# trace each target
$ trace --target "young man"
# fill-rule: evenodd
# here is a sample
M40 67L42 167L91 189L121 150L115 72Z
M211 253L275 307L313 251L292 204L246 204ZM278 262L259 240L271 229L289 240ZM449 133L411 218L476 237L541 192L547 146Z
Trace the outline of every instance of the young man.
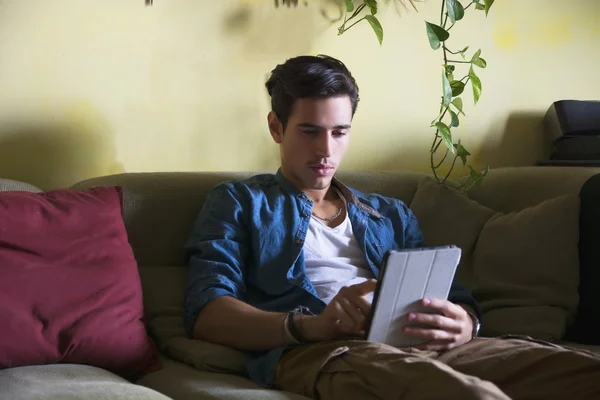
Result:
M429 339L421 348L398 349L360 339L383 257L389 249L423 246L422 237L413 214L401 201L350 189L333 177L349 146L352 120L358 104L358 87L343 63L327 56L294 58L276 67L266 85L272 100L272 110L268 116L269 131L280 148L281 166L275 175L259 175L244 181L223 183L213 189L197 220L187 246L189 269L185 306L185 323L189 336L248 351L248 371L253 382L320 399L354 398L409 399L562 399L569 396L578 400L600 398L600 358L588 353L578 352L531 340L473 338L477 332L479 312L470 292L455 282L448 299L423 299L423 304L442 314L414 314L409 318L430 328L408 328L406 333Z

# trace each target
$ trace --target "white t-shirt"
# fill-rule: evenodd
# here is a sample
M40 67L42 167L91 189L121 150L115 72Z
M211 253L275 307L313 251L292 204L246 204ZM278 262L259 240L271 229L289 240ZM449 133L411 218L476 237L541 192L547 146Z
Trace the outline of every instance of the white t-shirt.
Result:
M373 277L365 256L354 235L349 218L346 212L346 218L338 227L330 228L313 215L311 218L304 246L305 263L307 276L313 284L319 297L328 304L343 286L349 286L363 282ZM371 302L374 294L369 294L366 298Z

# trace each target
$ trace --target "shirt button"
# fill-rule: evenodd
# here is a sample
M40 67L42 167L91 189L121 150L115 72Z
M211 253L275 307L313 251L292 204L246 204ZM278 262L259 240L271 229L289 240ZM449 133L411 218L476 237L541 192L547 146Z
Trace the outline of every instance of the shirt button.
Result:
M296 244L303 244L304 241L301 239L296 239Z
M310 213L306 212L304 212L303 214L303 218L304 216L305 218L310 216Z

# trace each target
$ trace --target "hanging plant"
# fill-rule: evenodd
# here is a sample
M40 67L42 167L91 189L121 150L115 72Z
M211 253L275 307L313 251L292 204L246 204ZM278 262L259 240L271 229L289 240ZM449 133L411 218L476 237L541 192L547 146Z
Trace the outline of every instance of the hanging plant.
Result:
M458 159L469 171L469 177L462 187L465 191L480 183L489 170L480 171L474 168L468 161L471 154L463 144L453 136L453 129L459 127L461 118L465 116L463 108L464 102L461 96L470 83L475 106L482 95L482 83L476 72L477 68L486 68L487 62L481 55L481 50L476 51L468 58L469 45L463 48L449 46L450 32L457 22L464 18L467 10L472 7L476 10L484 11L487 16L495 0L471 0L466 7L458 0L441 0L440 24L425 21L426 34L431 48L436 51L441 49L442 66L441 77L441 98L439 112L431 124L435 131L430 152L430 166L436 180L440 183L445 183L454 169ZM362 1L344 0L346 11L342 25L338 28L338 34L341 35L362 21L368 21L379 43L383 44L384 32L381 24L377 17L378 7L378 0L366 0ZM416 6L413 0L406 0L415 10ZM449 164L446 174L440 172ZM466 72L458 74L459 69ZM458 55L463 60L458 60Z

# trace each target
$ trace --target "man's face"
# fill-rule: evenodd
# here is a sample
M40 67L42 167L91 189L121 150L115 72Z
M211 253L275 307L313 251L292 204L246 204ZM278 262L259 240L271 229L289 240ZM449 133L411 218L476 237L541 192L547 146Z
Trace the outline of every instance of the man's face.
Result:
M282 127L273 112L269 114L269 127L274 140L280 144L281 164L282 173L301 190L320 190L328 187L348 148L349 143L350 127L352 119L352 106L349 96L341 96L322 99L314 98L297 99L293 107L285 131L282 131Z

